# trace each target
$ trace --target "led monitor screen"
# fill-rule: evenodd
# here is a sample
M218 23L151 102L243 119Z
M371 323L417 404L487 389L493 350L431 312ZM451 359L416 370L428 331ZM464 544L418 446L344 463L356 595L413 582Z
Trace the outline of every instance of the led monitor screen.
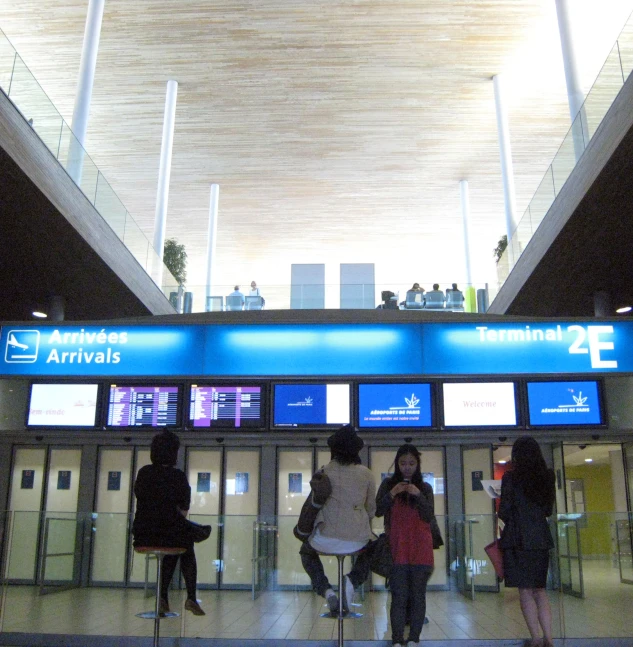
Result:
M34 383L31 387L31 392L27 422L27 426L56 427L94 427L96 423L99 384L70 384Z
M149 428L177 426L179 417L179 387L163 385L110 385L107 415L107 426L115 428L122 427L145 427Z
M390 384L359 384L359 427L430 427L432 423L431 418L431 384L406 383Z
M275 386L274 397L274 427L313 427L338 426L350 423L350 384L280 384Z
M262 395L262 387L254 385L249 386L241 385L192 385L190 395L189 421L194 428L263 428L263 422L261 405Z
M444 426L451 427L517 426L517 416L515 392L515 384L511 382L474 382L470 383L443 383L443 402Z
M600 425L603 421L599 392L599 387L597 381L559 381L555 382L527 382L529 425L534 426L567 425Z

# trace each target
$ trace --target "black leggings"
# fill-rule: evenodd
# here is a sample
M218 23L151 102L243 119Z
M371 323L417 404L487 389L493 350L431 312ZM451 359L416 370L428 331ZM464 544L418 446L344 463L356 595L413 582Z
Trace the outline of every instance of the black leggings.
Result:
M192 543L182 555L168 555L163 558L163 564L161 582L161 598L168 602L168 590L178 561L180 558L180 567L185 581L187 592L187 598L196 601L197 571L197 564L194 549Z
M432 566L418 565L393 565L389 581L392 598L390 615L392 630L392 643L404 643L404 634L405 624L409 623L410 632L408 640L415 642L419 642L426 611L426 587L433 570ZM407 623L408 612L410 615L409 622Z

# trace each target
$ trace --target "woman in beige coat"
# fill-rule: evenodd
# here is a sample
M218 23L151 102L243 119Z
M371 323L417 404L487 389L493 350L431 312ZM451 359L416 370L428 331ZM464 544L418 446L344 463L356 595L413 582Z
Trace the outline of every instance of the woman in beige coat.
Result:
M331 451L331 461L323 469L331 482L332 492L318 513L312 534L302 547L300 551L303 566L310 577L313 587L319 595L325 597L331 611L338 611L339 601L324 572L319 553L338 554L354 553L365 548L372 537L370 522L376 511L375 497L376 491L375 479L369 469L361 465L359 453L364 444L351 425L345 425L327 440ZM342 609L348 610L352 600L354 589L365 581L369 573L369 561L366 552L361 552L349 574L344 577L345 587Z

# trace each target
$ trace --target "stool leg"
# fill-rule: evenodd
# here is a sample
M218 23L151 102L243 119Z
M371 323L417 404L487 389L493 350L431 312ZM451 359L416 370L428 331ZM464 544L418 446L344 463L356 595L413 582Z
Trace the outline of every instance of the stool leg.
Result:
M338 647L343 647L344 643L344 604L345 596L344 575L343 575L345 555L337 555L338 565L338 577L339 599L338 630Z
M160 611L161 589L162 570L163 562L163 555L157 555L157 578L156 593L155 608L154 631L154 638L153 647L159 647L159 634L160 616L159 609Z

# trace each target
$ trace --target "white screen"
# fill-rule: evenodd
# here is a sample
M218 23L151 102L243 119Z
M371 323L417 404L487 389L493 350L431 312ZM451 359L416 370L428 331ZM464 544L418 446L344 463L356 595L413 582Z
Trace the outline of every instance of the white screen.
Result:
M328 384L326 387L327 398L326 396L326 424L349 424L350 420L350 384Z
M516 425L515 388L512 382L501 382L499 383L443 383L444 412L444 426L481 426Z
M94 426L97 406L98 384L32 384L30 406L27 425L35 426Z

